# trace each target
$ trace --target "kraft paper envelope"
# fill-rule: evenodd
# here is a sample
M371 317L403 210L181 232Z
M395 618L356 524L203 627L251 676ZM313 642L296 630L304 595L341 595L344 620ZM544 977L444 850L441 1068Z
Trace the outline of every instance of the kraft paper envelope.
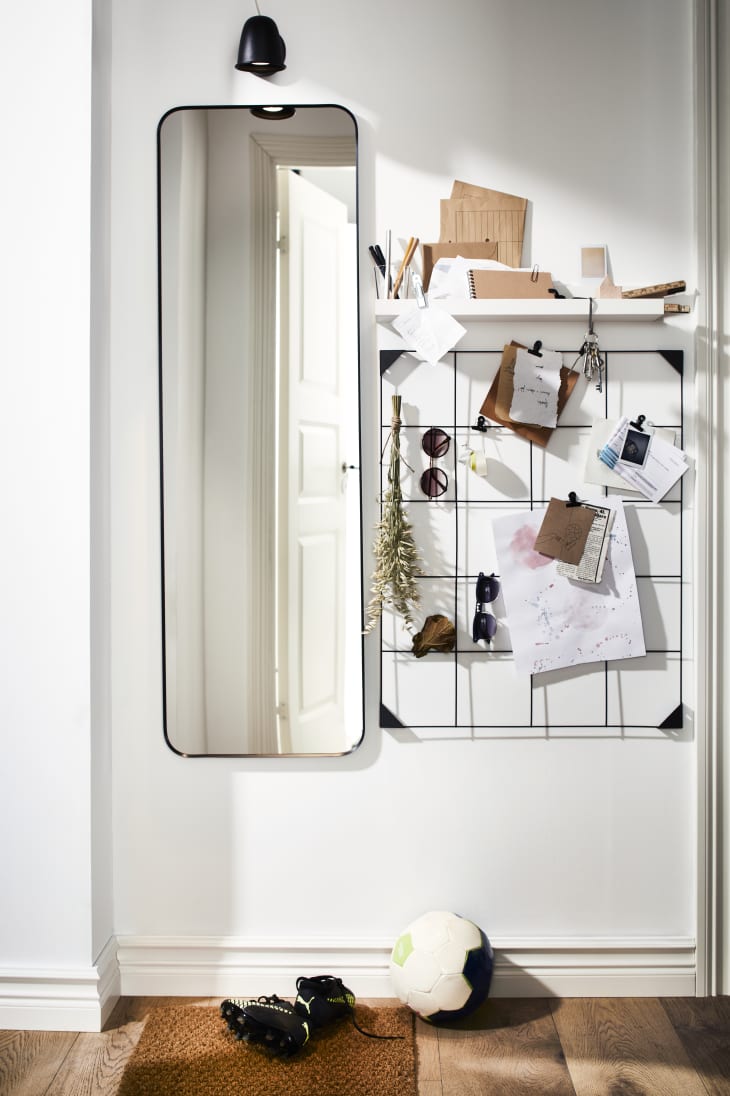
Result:
M433 268L440 258L453 258L460 256L466 259L479 259L498 260L498 245L496 241L491 242L431 243L425 243L421 244L422 254L422 272L423 288L427 292Z
M515 199L518 201L527 201L516 196L497 191L474 184L468 183L462 180L455 180L452 185L451 198L465 198L472 197L483 198L496 201L500 199Z
M521 197L483 188L478 188L456 181L453 186L451 199L441 199L440 241L444 242L485 241L498 241L498 260L512 267L519 267L521 262L527 204L527 200ZM469 190L470 196L463 196L463 190Z

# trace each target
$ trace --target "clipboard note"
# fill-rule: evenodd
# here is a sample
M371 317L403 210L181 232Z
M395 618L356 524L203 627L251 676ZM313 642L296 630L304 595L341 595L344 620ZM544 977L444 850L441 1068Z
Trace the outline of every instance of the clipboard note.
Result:
M554 428L515 422L509 417L513 393L516 356L518 349L527 349L514 342L505 346L500 365L487 395L480 409L480 413L501 425L508 427L527 440L543 448L546 448ZM560 369L560 384L557 411L559 417L578 380L579 373L564 366Z
M517 350L513 378L513 390L509 413L510 419L514 422L531 424L552 428L557 425L558 411L558 397L561 381L562 356L559 352L546 350L538 355L521 348Z
M580 505L575 505L553 497L549 503L534 543L535 551L566 563L576 565L580 563L594 518L594 511Z

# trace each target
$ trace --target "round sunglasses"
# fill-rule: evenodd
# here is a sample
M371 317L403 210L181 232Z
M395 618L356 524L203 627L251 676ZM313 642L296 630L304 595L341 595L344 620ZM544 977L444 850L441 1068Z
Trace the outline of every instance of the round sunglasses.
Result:
M435 461L444 457L449 450L450 440L449 436L441 428L431 427L424 434L422 440L422 448L430 460L429 466L422 474L420 478L420 487L424 494L428 496L429 500L439 497L444 494L448 486L448 477L444 469L436 465Z

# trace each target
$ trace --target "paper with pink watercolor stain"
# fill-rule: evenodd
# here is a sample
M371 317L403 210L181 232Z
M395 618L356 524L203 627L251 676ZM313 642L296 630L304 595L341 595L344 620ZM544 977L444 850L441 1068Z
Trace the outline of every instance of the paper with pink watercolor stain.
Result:
M619 497L610 496L589 502L614 509L614 518L603 577L600 583L588 585L560 576L557 571L557 561L534 552L534 544L544 516L543 509L509 515L492 521L503 598L517 674L533 674L586 663L642 657L646 653L636 579L623 503Z

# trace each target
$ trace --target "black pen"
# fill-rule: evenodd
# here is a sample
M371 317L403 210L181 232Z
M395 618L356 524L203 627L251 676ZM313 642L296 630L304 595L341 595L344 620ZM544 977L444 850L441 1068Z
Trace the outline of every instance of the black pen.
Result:
M368 249L371 257L383 276L385 276L385 271L386 265L384 256L379 246L380 245L371 245Z

